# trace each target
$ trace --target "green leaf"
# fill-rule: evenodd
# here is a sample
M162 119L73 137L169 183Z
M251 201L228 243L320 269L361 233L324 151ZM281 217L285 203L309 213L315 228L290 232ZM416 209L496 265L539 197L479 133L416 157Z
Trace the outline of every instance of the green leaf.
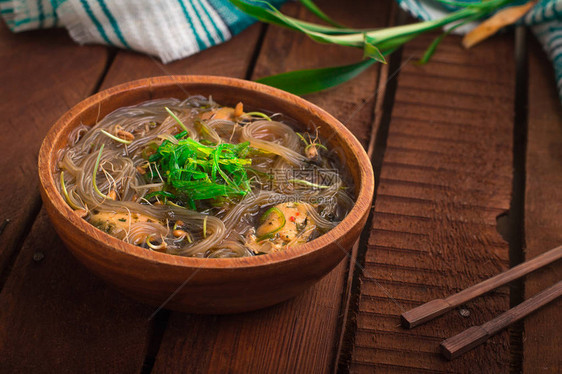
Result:
M463 8L469 7L474 8L483 8L496 7L495 3L496 4L505 2L503 0L487 1L467 1L447 0L434 0L437 2L447 5Z
M310 0L300 0L301 3L311 12L318 17L331 25L336 27L339 28L343 28L343 26L342 26L333 20L328 16L320 9Z
M297 95L302 95L323 90L343 83L355 77L375 63L374 59L368 59L357 63L349 65L316 69L299 70L261 78L257 82L279 88Z
M336 44L346 46L362 47L362 34L331 35L320 32L307 28L307 25L311 25L286 16L269 3L265 1L254 1L254 3L261 3L266 5L269 9L250 4L241 0L228 0L234 5L249 15L254 17L261 21L285 27L302 32L312 39L321 43Z
M300 20L287 16L285 17L295 23L299 24L299 26L306 29L310 31L322 33L329 35L360 34L366 32L371 32L377 29L363 29L343 28L339 28L328 26L321 25Z
M457 23L457 24L451 27L446 31L441 34L436 38L433 41L426 50L424 54L421 59L416 63L419 65L423 65L427 63L431 58L435 52L438 46L442 41L448 35L457 28L474 21L483 16L479 14L465 20L465 21Z
M386 64L386 60L384 56L381 52L375 45L371 43L365 37L364 46L364 57L367 57L379 62Z
M365 33L367 40L378 47L382 51L389 49L394 48L399 44L403 44L412 39L424 33L447 25L456 22L483 16L500 6L513 0L490 0L479 4L485 4L480 6L467 7L451 13L444 17L439 19L385 28L379 30L371 31ZM354 37L354 35L343 35L339 38L342 42Z
M427 63L431 58L435 52L438 46L442 41L448 34L448 32L445 32L436 37L426 50L424 54L421 59L417 62L418 65L422 65Z
M396 50L409 41L415 38L418 34L409 34L407 35L401 35L390 38L381 42L375 43L373 39L366 35L365 40L370 43L377 46L377 47L385 56Z
M282 14L272 5L265 1L253 1L256 3L261 3L267 6L269 8L265 8L254 5L242 0L228 0L235 6L247 14L263 22L269 23L299 31L303 29L313 32L317 32L327 34L350 34L359 33L373 30L366 30L337 27L326 26L304 21L288 16Z
M261 79L257 81L301 95L326 89L350 80L376 61L385 62L384 57L393 52L409 41L426 32L440 28L447 25L483 17L514 0L492 0L482 1L466 6L439 19L380 29L367 30L337 29L305 22L286 16L266 1L254 1L251 3L264 3L265 8L253 5L243 0L228 0L247 14L257 18L262 21L286 27L303 33L317 42L362 48L366 57L371 57L366 60L355 64L337 67L304 70L289 72ZM432 43L424 58L429 59L442 39L442 37ZM311 0L305 0L303 4L314 5Z

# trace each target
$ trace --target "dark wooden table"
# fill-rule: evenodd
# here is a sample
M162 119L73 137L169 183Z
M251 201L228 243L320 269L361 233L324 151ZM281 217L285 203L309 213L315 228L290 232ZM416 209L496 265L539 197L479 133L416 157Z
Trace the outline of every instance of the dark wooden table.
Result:
M326 92L306 97L339 118L359 139L371 155L376 172L377 188L372 214L351 259L346 259L318 284L296 299L262 311L228 316L204 316L162 311L150 318L155 309L135 302L106 286L71 257L51 227L39 198L36 165L39 144L54 121L78 101L100 90L137 78L170 74L210 74L252 79L293 69L357 62L362 53L315 43L294 32L256 24L227 43L166 66L144 55L97 46L78 46L61 30L36 31L14 35L0 25L0 111L1 115L0 160L0 372L58 373L107 372L155 373L166 372L258 373L395 372L554 373L562 371L561 300L555 302L455 361L447 362L438 354L438 342L470 326L483 323L560 279L562 264L553 264L509 288L501 288L412 331L399 327L399 313L431 299L451 294L562 243L562 113L549 63L537 43L522 30L495 37L469 51L461 49L458 36L447 38L429 65L415 65L434 35L419 38L391 57L390 64L375 66L353 81ZM363 27L385 26L396 22L399 13L391 1L360 1L353 12L336 0L320 3L327 12L348 25ZM288 14L313 20L299 5L292 3L283 8Z

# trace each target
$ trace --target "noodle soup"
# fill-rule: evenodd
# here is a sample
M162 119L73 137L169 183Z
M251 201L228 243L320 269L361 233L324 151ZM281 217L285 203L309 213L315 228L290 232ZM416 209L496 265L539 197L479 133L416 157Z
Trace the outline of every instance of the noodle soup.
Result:
M346 216L354 204L351 185L342 176L336 154L313 132L295 132L290 121L279 114L270 115L259 112L246 112L242 102L231 108L223 106L206 97L193 96L182 101L175 99L159 99L116 110L91 127L84 124L76 128L69 136L69 144L60 154L57 175L58 188L67 203L82 217L101 230L124 241L151 250L189 257L246 257L280 251L311 240L327 232Z

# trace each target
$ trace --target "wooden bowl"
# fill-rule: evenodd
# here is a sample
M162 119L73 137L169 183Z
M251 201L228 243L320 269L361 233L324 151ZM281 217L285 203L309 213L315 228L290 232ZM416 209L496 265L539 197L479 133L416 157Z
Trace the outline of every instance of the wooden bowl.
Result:
M374 181L371 163L363 148L349 130L327 112L300 98L280 90L248 81L223 77L203 76L166 76L139 80L110 88L82 101L61 117L49 131L40 149L38 165L42 199L55 229L75 257L94 273L126 294L140 301L156 306L185 312L223 314L253 310L272 305L296 296L319 280L335 267L348 253L365 225L374 192ZM181 257L147 250L121 241L99 230L78 216L67 204L55 186L54 176L57 166L57 152L66 145L69 132L81 123L90 125L116 109L153 99L171 97L183 98L197 94L209 96L223 105L233 105L240 101L247 107L283 113L306 126L320 126L320 134L332 148L337 147L347 170L354 180L356 203L345 219L329 232L310 242L290 248L286 251L251 257L230 259L213 259Z

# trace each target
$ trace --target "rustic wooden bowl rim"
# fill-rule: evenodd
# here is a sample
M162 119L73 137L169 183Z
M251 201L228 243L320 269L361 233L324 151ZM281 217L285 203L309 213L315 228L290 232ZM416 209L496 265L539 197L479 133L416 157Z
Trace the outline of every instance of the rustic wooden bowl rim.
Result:
M83 237L96 241L101 246L110 246L117 251L154 263L162 263L174 266L190 268L223 269L248 268L280 263L293 260L325 247L332 242L338 244L338 240L355 226L369 209L374 189L373 171L370 160L361 145L352 133L335 118L319 107L299 97L278 89L254 82L233 78L217 76L190 76L177 75L141 79L112 87L87 98L74 106L59 119L50 130L40 149L38 162L40 182L46 197L52 202L54 206ZM89 107L100 104L112 96L124 92L145 87L152 89L173 85L188 85L191 84L215 86L234 85L243 89L255 91L266 99L270 95L306 109L321 121L326 123L344 138L357 160L360 171L359 186L355 205L347 216L334 228L327 233L310 242L293 247L285 251L250 257L236 258L197 258L172 255L148 250L126 243L103 232L81 218L70 208L56 188L54 174L56 158L54 146L62 135L62 130L71 123L76 121L82 111ZM347 253L347 248L340 247L343 253Z

